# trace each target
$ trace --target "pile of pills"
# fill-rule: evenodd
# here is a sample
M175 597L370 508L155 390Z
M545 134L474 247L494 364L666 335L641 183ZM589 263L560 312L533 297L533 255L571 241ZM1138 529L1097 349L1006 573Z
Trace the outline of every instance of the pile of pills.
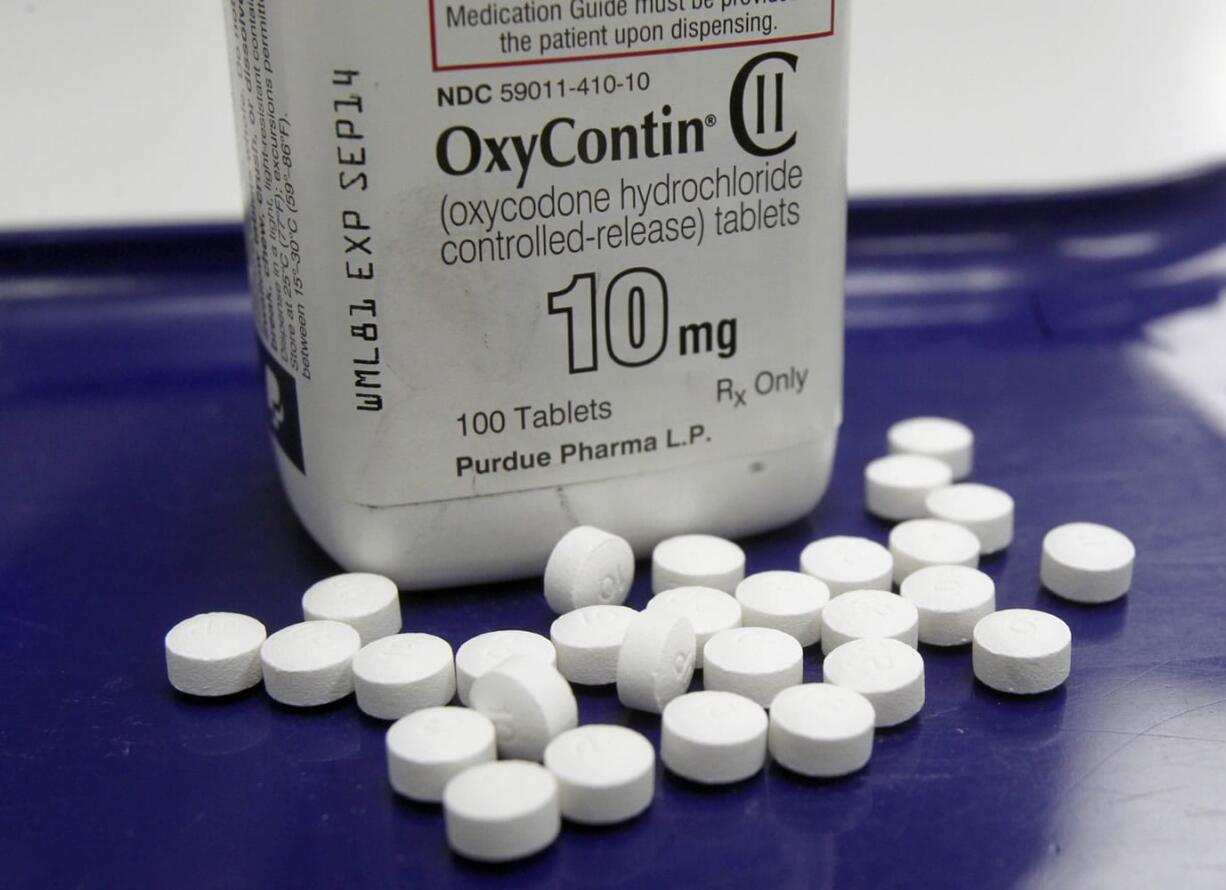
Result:
M695 784L720 785L744 781L761 772L769 759L799 775L830 779L853 774L870 763L876 729L908 723L926 701L923 646L969 646L974 677L990 689L1020 697L1060 687L1070 674L1072 638L1067 624L1053 614L1026 608L997 609L997 587L978 561L1010 546L1014 535L1014 500L1001 489L967 480L973 465L973 433L957 421L923 416L894 424L886 435L888 453L864 469L867 511L894 524L885 542L835 535L811 542L799 554L797 569L746 574L746 555L736 543L709 535L683 535L660 542L651 554L651 599L642 611L625 605L636 572L633 551L623 537L583 525L561 537L544 568L543 597L557 616L546 635L518 628L479 634L457 648L429 633L403 632L397 586L378 574L348 573L319 581L303 594L303 620L268 635L263 623L244 615L222 612L195 615L165 634L166 669L173 688L195 696L229 696L263 683L269 697L292 708L325 705L353 693L359 709L372 717L393 722L386 734L387 773L392 789L411 800L442 805L447 841L456 854L495 863L530 856L553 843L565 822L606 826L636 818L652 804L656 780L656 751L643 734L619 725L579 724L574 687L613 686L623 707L660 715L660 758L666 769ZM1110 602L1129 590L1135 551L1127 536L1104 526L1077 521L1051 530L1044 538L1039 576L1049 592L1078 603ZM823 655L822 682L803 682L803 649L818 645ZM703 689L689 691L697 671Z

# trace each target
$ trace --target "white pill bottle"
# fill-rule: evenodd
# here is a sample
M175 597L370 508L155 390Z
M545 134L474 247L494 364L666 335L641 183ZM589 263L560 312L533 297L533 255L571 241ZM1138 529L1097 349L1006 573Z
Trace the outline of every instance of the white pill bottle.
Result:
M779 525L811 511L827 486L841 413L848 0L563 0L412 0L229 0L228 29L245 190L248 257L276 460L295 512L321 545L345 567L388 574L408 589L452 585L539 573L555 540L576 524L592 524L626 536L640 554L663 537L692 530L734 537Z

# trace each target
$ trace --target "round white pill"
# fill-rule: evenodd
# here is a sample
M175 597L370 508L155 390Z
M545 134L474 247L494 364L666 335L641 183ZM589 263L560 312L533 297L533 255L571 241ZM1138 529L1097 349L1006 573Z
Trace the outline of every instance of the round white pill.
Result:
M195 615L176 624L165 636L164 643L168 679L175 689L191 695L212 697L231 694L256 686L261 680L260 649L268 634L262 622L243 614L227 612L213 612Z
M288 626L269 636L260 651L265 689L270 697L283 704L294 706L316 706L339 700L353 691L352 659L362 647L359 633L350 624L329 620L311 620Z
M398 589L392 579L376 574L359 572L336 575L317 582L307 590L302 599L302 607L305 620L331 620L344 622L357 629L363 644L400 632L402 624Z
M637 614L627 629L617 663L617 688L619 700L627 707L659 714L668 702L685 692L693 676L696 651L696 639L689 619L659 612L644 611Z
M696 639L695 669L703 668L703 647L716 632L740 626L742 622L742 609L736 599L729 594L711 587L688 586L668 589L657 594L647 603L647 610L688 618L694 631Z
M691 534L673 537L660 542L652 551L652 591L658 593L675 587L694 586L712 587L731 594L744 576L745 558L743 550L736 544L723 538L708 535Z
M513 655L528 655L554 667L558 657L551 641L538 633L514 629L488 632L471 638L461 645L455 655L455 661L458 696L462 704L469 705L469 692L474 681L485 672Z
M937 519L913 519L901 523L892 529L889 536L889 547L894 563L894 580L899 584L914 571L931 565L962 565L974 568L978 566L980 551L979 540L974 533L960 525Z
M865 468L866 506L870 513L888 520L904 520L925 516L925 500L929 493L952 482L952 474L947 464L933 457L911 454L894 454L871 461Z
M207 612L181 620L166 632L166 672L171 686L188 695L228 695L249 689L260 682L260 648L268 634L263 625L249 615L232 612Z
M424 708L446 705L455 694L455 673L452 649L446 641L436 636L422 633L404 633L381 638L365 645L353 659L354 688L357 704L364 713L380 719L394 720Z
M624 602L634 579L635 564L633 550L625 539L591 526L579 526L566 533L555 546L548 560L544 575L544 594L549 605L557 613L562 614L581 607L596 604L617 605Z
M804 647L814 644L820 639L822 609L830 601L830 591L825 583L807 573L787 571L767 571L748 576L736 588L736 598L742 609L742 622L745 626L770 627L788 634L793 637Z
M788 769L807 776L829 778L847 775L864 767L870 759L874 734L875 712L872 704L860 693L828 683L809 683L785 689L776 696L771 705L768 747L773 759Z
M499 755L505 758L532 760L541 760L547 743L560 733L576 726L578 721L577 703L569 684L555 668L531 656L519 655L508 658L476 679L470 691L471 707L489 717L495 725Z
M473 765L496 760L496 737L493 723L477 711L465 708L445 706L425 708L401 718L390 727L386 736L389 780L394 790L410 799L427 802L442 801L443 791L449 780Z
M833 599L851 590L864 589L892 590L893 559L886 547L867 538L847 536L832 536L811 542L802 551L800 558L800 570L818 579L827 585Z
M975 625L983 617L995 610L995 584L989 576L975 568L954 565L927 566L914 572L903 581L900 590L901 597L914 605L918 612L918 640L923 643L940 646L955 646L970 642Z
M1040 575L1043 585L1053 593L1070 600L1083 603L1102 603L1111 601L1123 595L1131 585L1136 550L1130 539L1115 529L1094 523L1076 522L1056 527L1046 534L1043 541Z
M643 812L650 804L654 795L655 752L651 744L642 734L622 726L602 724L591 724L566 731L553 739L545 750L544 763L558 782L560 810L564 818L583 824L606 825L626 821Z
M1056 688L1068 678L1071 661L1071 632L1067 624L1056 616L1041 611L1025 609L1007 609L987 615L976 624L973 633L972 661L975 675L982 683L998 691L1016 694L1036 694Z
M803 668L803 650L797 639L782 631L764 627L743 627L723 631L714 635L706 645L704 653L704 689L737 693L765 708L780 690L802 682Z
M866 638L848 642L827 655L823 663L823 677L826 682L860 693L872 703L876 717L876 727L888 727L902 723L916 715L922 708L925 697L923 658L917 650L897 640L884 638Z
M968 529L978 537L982 554L996 553L1006 548L1012 541L1014 526L1014 500L1006 492L991 486L975 483L962 483L937 489L926 496L925 505L929 517L953 522Z
M937 417L916 417L894 423L887 432L888 452L923 455L939 459L949 466L954 479L962 479L970 476L973 459L974 436L969 427L955 420Z
M627 629L637 613L634 609L619 605L592 605L578 608L559 616L551 625L550 638L556 650L558 670L569 682L586 685L602 685L616 683L618 657Z
M915 605L895 594L878 590L860 590L849 592L829 603L823 611L821 640L823 653L828 654L851 640L869 638L886 638L895 639L912 647L918 644L918 613Z
M669 770L689 780L704 784L723 784L741 781L763 769L767 746L768 719L763 707L743 696L731 692L707 690L685 694L670 702L663 711L661 734L661 759Z
M516 760L505 760L473 766L453 778L444 789L443 802L446 834L450 847L461 856L484 862L504 862L526 857L549 846L558 836L561 824L556 780L551 773L539 764Z

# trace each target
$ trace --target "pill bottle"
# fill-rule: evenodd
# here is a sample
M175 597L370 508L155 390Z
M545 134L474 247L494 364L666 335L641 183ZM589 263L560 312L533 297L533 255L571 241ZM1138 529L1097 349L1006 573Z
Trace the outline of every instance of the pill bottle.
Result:
M227 23L245 199L248 260L275 458L292 506L313 536L342 566L388 574L406 588L445 586L540 573L553 543L575 524L595 525L625 536L640 554L666 535L694 531L737 536L784 524L810 512L827 486L841 413L848 0L473 0L349 0L230 0Z

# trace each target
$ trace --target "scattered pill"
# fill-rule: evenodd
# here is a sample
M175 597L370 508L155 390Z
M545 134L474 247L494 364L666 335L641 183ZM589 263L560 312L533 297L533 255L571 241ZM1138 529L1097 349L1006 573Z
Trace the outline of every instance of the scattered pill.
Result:
M673 588L656 594L647 604L647 611L656 611L687 618L690 622L696 636L695 669L703 668L703 646L717 632L742 625L742 609L736 599L729 594L711 587L688 586Z
M1095 523L1075 522L1056 527L1046 534L1043 541L1040 573L1042 584L1053 593L1070 600L1083 603L1105 603L1121 597L1131 586L1136 549L1130 539L1115 529Z
M336 575L317 582L307 590L302 599L302 607L305 620L334 620L348 624L358 631L363 644L397 633L401 630L402 624L398 589L392 580L381 575L357 572Z
M539 634L527 631L511 629L488 632L471 638L460 646L455 655L455 661L458 696L462 704L469 705L469 692L474 680L496 665L513 655L530 655L552 666L556 666L557 654L550 640Z
M693 676L696 651L696 640L692 626L688 619L655 611L644 611L637 614L627 629L617 663L617 688L619 700L627 707L659 714L667 703L686 691Z
M901 523L892 529L889 536L889 547L894 563L894 580L899 584L914 571L931 565L962 565L974 568L978 566L980 550L979 540L974 533L960 525L937 519L913 519Z
M228 695L253 687L261 681L260 649L267 636L265 626L256 619L241 614L228 612L213 612L195 615L176 624L165 636L164 645L168 679L174 688L187 694L210 697Z
M556 650L558 671L571 683L596 686L615 683L617 678L617 662L626 631L637 612L631 608L619 605L589 605L560 615L551 625L550 638Z
M851 640L867 638L892 638L913 647L917 645L919 616L915 605L895 594L878 590L859 590L849 592L829 603L823 611L821 640L823 653L828 654Z
M828 683L809 683L782 690L772 702L769 719L768 748L774 760L788 769L806 776L829 778L847 775L864 767L870 759L874 734L875 712L872 703L858 692Z
M847 536L833 536L813 541L804 548L800 557L801 570L826 584L833 599L851 590L864 589L892 590L893 558L885 546L866 538Z
M827 655L823 663L823 677L826 682L860 693L872 703L876 717L875 724L879 728L897 725L915 716L923 706L925 695L923 658L917 650L897 640L884 638L866 638L848 642Z
M732 692L707 690L685 694L671 701L663 710L661 734L661 759L670 771L689 780L704 784L723 784L741 781L760 771L764 767L767 744L768 720L765 710L752 700Z
M694 586L712 587L731 594L744 576L745 558L743 550L732 541L709 535L691 534L668 538L655 546L652 556L652 591L658 593L675 587Z
M1012 541L1014 525L1014 500L1006 492L991 486L975 483L962 483L936 489L927 496L925 504L928 517L954 522L968 529L979 537L981 554L992 554L1005 549Z
M802 572L782 571L767 571L747 576L736 588L736 598L742 608L742 622L745 626L770 627L793 636L803 648L813 644L820 639L822 609L830 601L830 590L826 584L813 576Z
M520 760L503 760L471 767L453 778L444 789L443 802L446 835L451 848L462 857L485 862L504 862L526 857L547 847L557 838L561 826L557 782L550 772L538 764Z
M988 687L1003 692L1017 694L1036 694L1056 688L1068 678L1071 661L1071 631L1065 622L1051 614L1031 609L1007 609L987 615L976 624L973 633L972 661L975 676Z
M456 685L453 653L449 644L438 636L422 633L404 633L381 638L364 646L353 659L354 688L357 704L364 713L380 719L394 720L424 708L446 705L454 697Z
M922 568L912 573L902 582L900 590L901 597L913 604L918 611L918 638L921 643L940 646L956 646L971 642L974 626L983 617L995 610L995 584L989 576L977 569L958 565L940 565Z
M644 811L650 804L654 795L655 751L651 744L642 734L622 726L602 724L590 724L566 731L552 740L545 750L544 763L558 782L559 802L562 816L574 822L591 825L607 825L629 820Z
M972 470L974 438L973 432L965 425L952 419L936 417L916 417L894 423L887 432L888 452L921 455L937 458L949 466L954 479L963 479L969 476Z
M330 620L310 620L283 628L267 638L260 651L265 689L270 697L283 704L304 707L322 705L341 699L353 691L352 659L362 647L359 632L347 623Z
M389 729L386 736L389 781L396 792L414 800L437 803L442 800L444 788L449 780L471 766L495 760L496 754L496 735L493 723L481 713L467 708L446 706L421 709L396 721Z
M797 639L782 631L764 627L743 627L722 631L714 635L706 645L704 655L704 689L737 693L765 708L780 690L802 682L803 668L803 650Z
M926 516L925 500L929 493L952 482L952 474L947 464L933 457L911 454L894 454L871 461L865 468L866 506L870 513L887 520L906 520Z
M871 758L875 728L899 725L919 713L925 701L924 661L916 644L954 646L972 642L973 671L980 683L1000 692L1025 695L1056 689L1070 676L1071 632L1064 620L1027 608L995 612L995 582L977 568L980 555L1008 548L1014 532L1014 501L1004 490L976 483L950 484L970 474L974 435L963 424L939 418L913 418L889 428L889 454L865 467L868 511L900 523L890 532L888 549L866 538L835 536L813 541L800 553L800 571L768 571L745 577L745 552L733 542L709 535L682 535L659 542L652 554L652 597L643 613L623 606L633 579L635 554L624 539L590 526L575 527L558 541L545 568L545 598L557 615L547 639L524 630L495 631L469 639L454 656L448 642L426 633L401 633L400 594L391 579L368 573L340 574L311 585L301 600L305 621L268 636L260 621L234 613L206 613L179 622L165 637L168 679L177 690L201 696L223 696L264 682L270 698L292 706L328 704L355 690L358 706L370 716L397 721L386 732L389 781L396 792L414 800L443 803L448 843L457 854L488 863L528 857L556 840L562 816L579 824L609 825L635 818L650 806L654 792L654 749L642 733L605 723L578 727L578 707L569 683L614 684L625 706L662 714L660 759L676 775L705 785L739 782L762 770L768 750L780 766L806 776L832 778L860 771ZM1136 549L1126 536L1104 525L1072 523L1054 528L1044 537L1040 578L1049 591L1077 602L1116 600L1130 588ZM803 645L822 644L824 683L803 683ZM704 691L686 693L696 667L705 668ZM456 692L471 709L445 706Z
M487 671L475 680L470 691L471 707L489 717L495 726L498 752L501 757L513 759L540 760L548 743L560 733L576 726L578 719L577 704L570 686L556 668L530 655L517 655L509 658Z
M624 602L634 578L635 564L633 550L625 539L591 526L580 526L571 530L560 539L549 557L544 574L544 594L549 605L557 613L562 614L581 607L595 604L618 605Z

